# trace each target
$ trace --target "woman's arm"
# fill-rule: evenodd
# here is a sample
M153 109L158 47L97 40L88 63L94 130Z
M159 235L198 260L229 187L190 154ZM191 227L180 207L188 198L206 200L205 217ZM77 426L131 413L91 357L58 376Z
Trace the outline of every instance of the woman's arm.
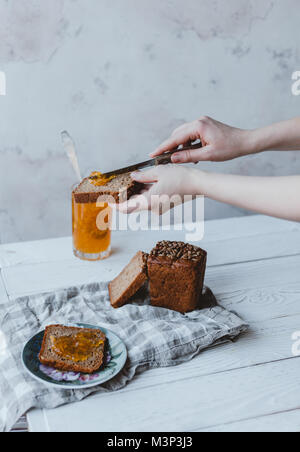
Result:
M269 150L300 150L300 118L295 118L290 120L277 123L267 127L255 130L250 133L252 143L252 147L254 151L259 152Z
M300 222L300 176L276 177L253 177L210 173L199 170L178 165L168 165L157 167L145 172L137 172L132 174L132 178L137 181L148 184L148 189L142 194L119 206L120 211L129 212L148 209L160 213L170 209L170 199L176 197L184 203L184 195L203 195L214 200L267 215Z
M173 163L185 163L203 161L224 161L268 150L300 150L300 118L293 119L262 128L253 130L244 130L228 126L213 119L208 117L203 117L198 120L182 125L173 132L170 138L165 141L155 152L150 155L153 157L162 154L177 147L200 139L205 147L201 149L190 151L184 151L174 154L172 158Z
M215 200L259 213L289 220L300 222L300 176L274 177L255 177L228 175L202 172L197 181L197 192Z

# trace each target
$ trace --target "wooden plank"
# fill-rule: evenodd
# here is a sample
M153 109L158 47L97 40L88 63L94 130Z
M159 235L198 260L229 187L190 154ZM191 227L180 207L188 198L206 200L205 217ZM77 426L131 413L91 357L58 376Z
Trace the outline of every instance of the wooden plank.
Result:
M224 263L248 260L252 260L254 251L261 253L262 258L299 253L299 240L300 226L296 223L259 216L210 221L205 223L205 239L199 244L209 249L210 265L219 265ZM65 238L3 245L0 246L0 266L5 267L16 265L75 260L72 254L72 241L69 237ZM118 252L125 251L128 256L139 248L145 248L145 242L149 249L159 240L165 239L176 240L184 240L185 233L178 231L139 231L135 232L125 231L113 232L113 245ZM290 233L290 239L286 240L286 233ZM236 256L236 252L243 253L240 257ZM255 236L260 236L256 242ZM247 245L249 239L252 244ZM230 242L226 246L226 240ZM276 241L276 247L272 246ZM225 246L226 250L222 251Z
M155 369L150 370L138 376L127 386L126 391L134 391L149 387L153 387L163 383L179 381L201 376L213 375L242 368L250 368L262 364L280 361L293 358L292 349L293 342L291 337L293 332L300 331L300 316L279 319L274 319L267 322L262 322L251 326L248 333L242 336L235 342L229 342L212 348L203 352L192 360L179 366Z
M293 332L300 329L300 316L297 316L262 322L252 325L250 331L236 342L227 343L213 348L204 352L194 359L180 366L150 370L136 377L123 391L128 392L136 392L132 396L133 398L138 397L138 391L158 387L163 384L183 382L193 379L210 375L212 380L216 374L226 373L229 371L243 368L248 369L249 375L253 367L268 362L275 362L292 358L292 341L291 336ZM32 419L32 426L36 425L35 419L41 416L42 412L34 410L33 418L29 413L29 420ZM93 410L97 405L97 400L91 399L90 404L83 408ZM70 407L68 416L72 418L74 406ZM45 411L46 419L49 411Z
M76 261L70 263L60 262L47 263L36 265L29 265L9 267L2 270L3 279L9 296L14 297L34 293L49 291L62 287L66 287L90 282L110 280L126 265L129 258L125 255L115 253L110 259L95 263ZM208 268L206 276L206 283L222 300L226 293L230 298L234 294L239 295L240 291L257 291L258 303L264 302L259 299L259 289L265 288L280 287L284 290L290 285L299 281L300 256L293 256L278 259L244 263L243 264L212 267Z
M296 331L300 331L300 316L277 319L261 322L251 325L249 331L234 342L229 342L215 347L203 352L192 360L180 366L156 369L150 370L138 377L128 386L127 390L134 390L157 385L164 383L188 379L199 376L212 375L237 369L248 368L262 364L293 358L292 349L293 342L291 336Z
M234 238L216 241L204 240L195 243L208 251L208 266L212 266L256 260L261 259L269 259L273 257L295 255L300 254L300 232L295 231L287 233L271 233L264 235L251 236L247 238ZM39 246L31 243L25 243L15 250L6 246L1 248L2 264L2 268L18 265L29 265L43 263L62 262L68 265L76 262L80 266L80 261L73 256L71 238L40 242ZM139 249L150 251L157 241L165 239L174 240L185 240L185 235L177 231L167 234L151 232L147 233L115 233L112 243L115 254L126 256L127 260Z
M300 433L300 409L291 411L278 413L278 414L263 416L256 418L230 424L228 424L212 427L214 428L196 430L197 432L208 433L212 432L223 433L229 433L233 432L238 433L259 433L263 432L274 433Z
M264 235L262 234L253 236L214 241L210 242L204 240L198 244L208 251L208 267L241 263L242 262L247 262L280 257L296 255L300 255L300 232L282 232L280 233L271 233Z
M46 414L43 409L32 409L27 413L28 431L31 433L48 433L51 431L49 431L47 422L46 418Z
M25 415L20 418L11 431L11 432L16 433L20 433L27 432L28 430L28 425L27 420Z
M266 287L250 289L240 290L233 292L218 295L217 297L221 305L227 309L235 312L241 317L248 320L246 322L254 322L279 317L296 315L300 313L300 283L288 284L281 283L275 284L271 287Z
M237 422L216 426L211 428L195 430L195 432L206 433L229 433L233 432L240 433L258 433L262 432L275 433L300 433L300 409L279 413L278 414L262 416L257 418L253 418L245 421ZM35 433L40 433L49 432L49 429L45 421L43 410L32 410L29 414L29 431Z
M114 255L108 260L93 263L87 262L75 261L66 263L66 262L41 263L39 264L9 267L2 270L4 282L10 297L16 297L30 294L48 292L60 288L83 284L98 281L106 281L110 280L128 263L126 257L118 256Z
M250 216L238 217L234 218L214 220L205 222L205 239L213 241L244 237L249 237L253 235L266 235L270 233L279 233L300 231L300 223L291 222L261 215L252 215Z
M1 268L16 265L21 265L31 263L48 262L69 259L72 257L72 240L70 236L65 238L51 239L38 241L14 243L2 245L0 247L0 264Z
M72 239L69 237L65 238L32 242L27 242L16 244L0 245L0 260L2 268L32 264L59 262L64 262L69 263L76 262L79 266L81 261L73 256L72 243ZM139 247L143 247L146 242L150 248L158 241L169 238L171 240L184 239L184 233L180 231L143 231L133 232L122 231L118 232L114 232L112 238L113 253L126 255L128 259Z
M173 383L167 382L161 385L137 391L120 391L116 393L103 394L94 396L94 404L88 399L72 405L72 410L66 406L50 411L45 410L51 432L94 431L119 431L123 432L140 431L153 431L157 432L174 431L187 431L211 428L218 425L235 422L297 409L300 405L299 358L237 370L219 374L192 378ZM84 412L84 424L82 421Z
M253 289L259 289L263 287L268 287L281 284L281 285L292 284L299 282L300 255L275 259L241 263L237 265L231 265L209 268L207 273L206 284L210 286L217 294L221 294L240 290Z
M263 258L267 258L281 254L293 254L299 251L295 247L295 241L299 242L298 232L299 230L298 225L292 224L285 222L279 222L272 220L266 227L266 222L260 220L264 217L256 217L253 223L257 225L260 223L257 227L259 238L255 237L256 234L254 226L251 233L250 228L247 232L246 228L242 229L241 228L241 223L237 221L236 226L235 226L237 230L241 229L241 235L245 237L252 233L252 237L245 239L239 241L238 234L233 228L231 222L231 226L226 232L226 226L216 222L215 225L215 232L212 227L209 232L206 234L205 241L209 250L210 256L212 256L211 265L219 265L223 263L228 263L236 260L238 262L239 259L246 260L257 258L257 253L253 253L253 248L259 249L260 255ZM237 344L229 344L218 348L217 348L201 355L198 359L191 362L184 366L176 367L176 371L182 368L182 379L184 380L191 375L195 375L195 378L201 375L201 370L210 368L212 372L222 372L222 362L224 366L223 369L228 368L228 363L225 363L224 360L220 359L219 364L217 357L213 355L215 351L222 350L222 355L235 356L231 363L232 369L236 366L243 366L247 365L242 359L230 349L230 350L224 352L225 348L222 347L230 347ZM100 271L101 269L101 277L106 274L109 275L114 271L116 272L117 266L122 266L128 261L128 256L126 261L122 262L122 253L115 254L112 258L115 258L115 264L112 264L111 258L107 263L111 262L111 267L103 265L103 262L95 264L87 264L68 257L67 260L72 260L72 266L69 262L65 262L65 256L69 255L71 242L65 239L62 239L60 248L65 247L64 252L59 254L62 261L62 265L60 269L64 274L64 267L71 270L67 270L64 276L69 275L75 271L75 276L77 280L76 285L78 282L77 275L80 278L82 268L85 276L91 273L99 278ZM131 391L144 388L146 386L152 385L154 381L159 380L167 383L170 379L172 382L172 373L173 369L158 369L154 371L150 371L137 378L127 389ZM253 310L253 306L258 296L253 293L249 300L243 295L243 289L240 288L240 293L235 292L227 292L228 288L227 286L225 293L222 294L222 302L226 303L230 302L230 297L231 295L236 297L233 305L239 308L241 304L244 312L248 314ZM40 251L32 258L30 255L30 246L28 246L27 250L23 252L23 257L17 253L17 259L8 261L5 265L8 266L23 263L25 257L25 262L30 263L34 262L38 263L40 259L45 259L44 278L48 277L47 270L47 260L49 255L45 251L45 242L42 242ZM275 303L276 310L275 315L281 315L282 311L286 315L285 306L289 305L291 312L295 312L293 310L297 300L297 287L293 287L293 282L288 284L284 284L281 288L285 293L283 306L281 310L281 302ZM274 337L270 331L266 335L266 337L261 344L262 352L259 359L267 359L262 355L267 354L272 344L267 344L269 338L273 338L273 343L276 342L277 335L276 334L276 330L278 326L274 327ZM274 278L267 278L267 281L270 287L265 288L265 291L259 299L258 305L260 310L263 304L262 302L267 294L271 300L273 296L272 288ZM282 357L286 356L287 351L289 347L288 342L283 340L276 347L276 353L279 349L279 355ZM133 246L127 243L129 242L127 232L126 236L120 237L120 242L116 241L114 242L115 246L119 244L119 251L123 249L124 243L124 239L126 243L125 252L128 244L128 249ZM50 260L53 259L51 263L50 267L57 265L57 255L53 252L52 257L50 252ZM26 275L27 270L32 271L36 266L32 265L30 269L27 268L24 274L21 272L21 283ZM288 329L283 331L281 338L291 337L290 335L284 336L288 331L291 326L289 323ZM288 238L287 244L282 238L286 236L286 227L289 231ZM140 236L141 246L145 243L145 236L144 234ZM52 272L52 283L57 283L58 280ZM47 240L47 246L54 250L54 240L49 245ZM279 242L279 247L272 249L272 244ZM203 357L210 355L207 363L204 363ZM212 361L218 365L216 367L214 371L213 365L208 362ZM42 272L35 273L35 278L38 279ZM268 319L270 316L265 308L264 312ZM35 287L35 284L32 280L29 285L32 285L29 287ZM196 369L193 374L193 367L196 362L200 364L196 364ZM231 243L229 243L228 244L231 233L233 238ZM139 245L139 241L135 241L133 247ZM43 291L46 289L38 290L35 288L32 293L39 291ZM212 271L211 276L212 280L216 277ZM214 243L214 241L218 236L219 243ZM247 269L243 267L242 277ZM160 232L157 240L162 238ZM226 277L226 273L222 273L223 278ZM297 324L293 324L293 328L297 328ZM249 353L250 358L253 357L253 353ZM256 316L255 321L262 317ZM220 269L216 268L218 276ZM254 348L257 353L257 343ZM171 370L171 373L166 374L165 372ZM155 373L155 377L150 375L151 373ZM5 279L8 272L5 270ZM260 339L262 340L263 335L259 335ZM256 335L254 330L250 333ZM233 271L235 266L230 266ZM159 385L161 383L157 382L155 386ZM91 279L88 281L93 281L96 279ZM242 302L246 298L246 303ZM138 386L133 387L133 383ZM284 260L283 265L287 264ZM254 346L249 345L250 349ZM155 238L151 235L152 240ZM58 287L56 284L53 288ZM240 351L242 348L237 347ZM264 233L266 237L262 237ZM246 339L246 335L242 340ZM254 340L251 344L255 344ZM185 366L187 366L187 370L185 370ZM175 378L179 378L177 374ZM143 381L144 375L145 377L145 381ZM236 253L236 250L241 250ZM214 269L209 269L209 271L214 270ZM212 243L209 243L211 239ZM244 246L246 242L247 246ZM19 282L20 280L14 280ZM248 290L244 291L248 293ZM270 297L270 292L272 296ZM65 286L64 282L63 286Z

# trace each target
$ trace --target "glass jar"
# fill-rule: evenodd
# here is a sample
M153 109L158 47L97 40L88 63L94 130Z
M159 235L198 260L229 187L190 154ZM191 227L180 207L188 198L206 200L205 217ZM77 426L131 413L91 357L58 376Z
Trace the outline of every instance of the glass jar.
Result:
M111 252L111 222L112 210L108 203L102 202L95 202L80 203L76 202L73 191L72 194L72 220L73 242L73 248L75 256L81 259L94 261L107 258Z

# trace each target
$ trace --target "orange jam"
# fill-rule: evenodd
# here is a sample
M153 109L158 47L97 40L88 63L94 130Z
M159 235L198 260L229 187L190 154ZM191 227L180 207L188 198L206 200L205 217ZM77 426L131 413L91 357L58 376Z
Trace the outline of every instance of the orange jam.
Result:
M77 203L72 195L72 216L73 240L74 248L79 252L86 255L94 255L105 252L109 249L111 241L111 224L112 210L107 203Z
M104 342L103 340L99 338L99 333L93 332L80 332L73 336L62 336L57 338L53 336L51 336L52 349L59 355L65 358L74 362L82 362L87 360Z
M116 176L105 177L101 172L99 172L95 171L97 172L92 172L89 178L90 183L96 186L103 186L105 185L116 177Z

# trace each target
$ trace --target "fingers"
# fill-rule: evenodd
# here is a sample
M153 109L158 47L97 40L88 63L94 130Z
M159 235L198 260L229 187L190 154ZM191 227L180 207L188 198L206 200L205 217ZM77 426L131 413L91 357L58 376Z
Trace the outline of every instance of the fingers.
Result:
M116 209L120 212L124 214L130 214L139 212L144 211L148 211L150 210L157 215L161 215L177 205L182 204L182 199L178 194L178 198L174 199L174 195L172 199L172 203L170 202L170 198L168 195L162 196L164 195L155 194L151 192L148 192L141 195L132 198L127 202L117 205Z
M209 146L209 145L202 148L191 150L183 151L179 151L179 152L172 155L172 162L177 164L180 163L197 163L201 161L211 161L212 146Z
M172 136L161 144L150 156L155 157L173 149L183 144L194 141L200 138L201 121L194 121L194 122L182 125L173 132Z
M190 140L189 132L185 129L182 129L182 130L178 132L174 135L172 136L164 142L162 144L152 155L151 153L151 158L162 154L166 152L174 149Z
M149 156L153 158L166 152L172 150L176 148L187 140L189 138L185 135L187 134L180 133L179 135L174 135L176 136L171 137L164 142L162 144L159 148L151 154Z
M116 206L116 208L119 212L129 214L133 212L145 210L149 210L150 206L149 199L149 193L152 186L151 185L147 188L139 195L134 196L127 201ZM132 173L131 178L136 181L145 184L152 184L157 182L158 178L159 168L157 167L144 172L138 171Z
M138 182L147 184L148 183L152 183L157 182L158 178L158 172L157 168L154 167L147 171L142 171L144 172L138 171L134 172L131 174L131 178L136 181Z

